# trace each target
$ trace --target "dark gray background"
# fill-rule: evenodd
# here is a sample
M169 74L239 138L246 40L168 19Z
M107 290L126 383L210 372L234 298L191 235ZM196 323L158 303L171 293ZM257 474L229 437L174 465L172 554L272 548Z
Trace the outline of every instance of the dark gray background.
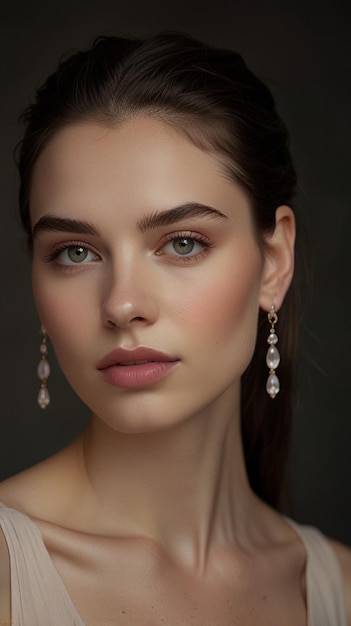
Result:
M249 66L273 89L281 112L291 131L293 151L300 180L299 204L309 231L313 276L306 300L302 346L307 356L301 357L300 383L295 414L292 475L295 516L298 520L314 524L339 539L351 543L351 424L349 367L350 343L350 174L350 21L348 0L311 1L217 0L207 4L194 0L144 2L136 0L122 2L115 0L8 1L0 0L1 88L0 111L1 294L0 321L1 343L1 408L0 475L5 477L49 455L77 434L87 418L87 412L70 389L55 365L50 381L52 404L44 413L35 405L39 382L36 376L39 343L38 322L31 297L30 268L16 212L17 177L12 156L13 147L20 137L17 117L47 74L53 71L61 54L88 45L97 34L146 36L161 30L181 30L210 43L235 49L242 53Z

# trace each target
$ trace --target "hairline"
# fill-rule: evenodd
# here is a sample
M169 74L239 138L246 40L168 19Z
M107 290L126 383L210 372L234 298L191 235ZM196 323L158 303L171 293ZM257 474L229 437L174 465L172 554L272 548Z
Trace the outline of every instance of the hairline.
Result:
M170 107L161 107L146 105L139 105L122 110L110 113L92 109L85 112L75 112L59 122L42 134L41 140L33 157L27 196L28 209L29 241L32 242L31 229L30 201L32 182L37 162L47 146L61 132L75 125L94 124L109 129L117 128L131 120L142 117L154 119L163 123L191 142L194 146L215 157L218 163L221 172L225 179L239 186L245 194L249 204L253 232L262 256L265 250L265 237L256 224L252 203L252 198L248 189L242 182L244 174L238 164L229 153L217 146L209 125L209 120L199 114L189 111L180 112ZM218 119L213 121L218 130L225 131L224 125Z

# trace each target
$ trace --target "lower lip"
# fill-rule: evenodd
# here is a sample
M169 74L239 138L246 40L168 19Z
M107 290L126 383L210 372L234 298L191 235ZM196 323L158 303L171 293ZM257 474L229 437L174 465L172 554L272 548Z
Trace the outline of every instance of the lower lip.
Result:
M138 365L117 365L101 370L103 377L106 381L114 386L125 389L139 389L151 386L163 380L179 363L179 361L172 361L160 362L156 361Z

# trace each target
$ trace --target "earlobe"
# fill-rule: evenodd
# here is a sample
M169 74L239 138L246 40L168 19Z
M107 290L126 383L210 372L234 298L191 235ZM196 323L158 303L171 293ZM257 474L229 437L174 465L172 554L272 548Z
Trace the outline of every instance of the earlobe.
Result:
M265 264L261 286L260 301L260 305L262 309L269 311L273 303L277 311L280 307L292 280L294 269L294 248L296 231L294 214L291 208L285 205L279 207L276 211L276 225L273 233L267 236L265 240Z

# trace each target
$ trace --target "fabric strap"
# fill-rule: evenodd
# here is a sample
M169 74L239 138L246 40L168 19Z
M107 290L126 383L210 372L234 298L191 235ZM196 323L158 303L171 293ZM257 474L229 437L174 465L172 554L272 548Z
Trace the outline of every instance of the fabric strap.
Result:
M29 518L13 509L0 505L0 524L7 543L10 557L11 577L11 602L12 626L84 626L53 563L45 546L38 528Z
M306 570L307 603L308 615L308 626L348 626L344 599L343 582L340 565L332 546L326 538L318 529L307 526L303 526L291 520L287 520L301 540L305 547L307 559Z

